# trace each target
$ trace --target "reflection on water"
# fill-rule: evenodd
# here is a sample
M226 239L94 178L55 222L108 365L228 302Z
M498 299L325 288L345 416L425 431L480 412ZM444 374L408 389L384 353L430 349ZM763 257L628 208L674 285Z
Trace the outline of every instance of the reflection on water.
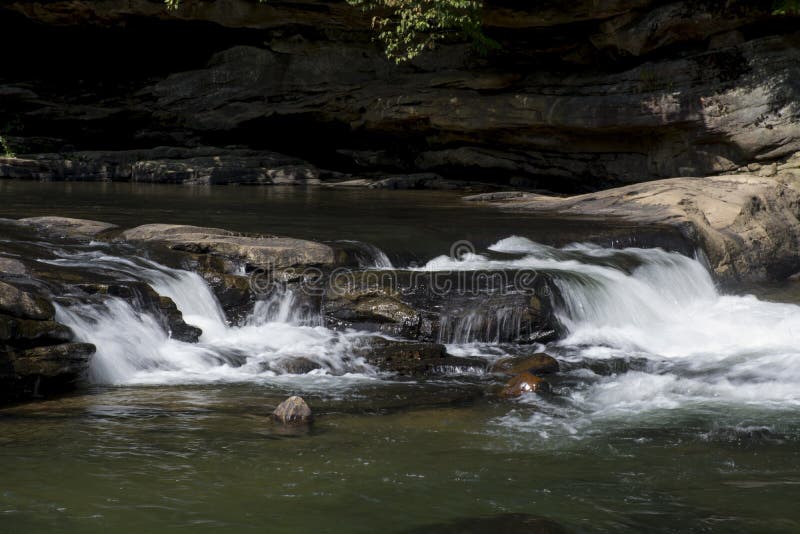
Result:
M42 254L53 267L114 270L147 280L177 303L188 320L204 327L199 345L172 341L158 324L150 324L121 301L89 309L60 309L59 318L102 347L95 361L98 381L139 385L120 387L95 386L65 398L0 409L0 531L100 531L131 532L197 529L342 532L409 531L420 527L457 529L466 521L485 531L504 531L535 516L576 531L652 531L719 530L798 531L795 490L800 481L800 429L796 337L800 307L766 302L750 297L721 295L698 261L657 250L618 250L582 245L554 248L543 244L614 235L614 226L530 218L464 205L455 195L423 192L325 191L290 188L200 188L107 184L29 184L0 181L1 216L72 215L132 225L148 222L183 222L320 239L355 239L374 243L399 258L426 260L421 269L533 269L551 272L564 296L559 311L570 336L546 348L562 361L562 372L552 379L554 395L501 401L489 394L502 377L462 376L417 382L344 366L348 336L295 318L290 309L263 310L240 329L225 325L215 298L197 275L163 267L141 258L113 256L120 251L107 245L74 246L64 251L30 241L5 247L23 254ZM270 421L271 410L288 395L302 393L317 414L313 427L287 430ZM263 366L284 351L325 362L324 372L282 376ZM453 354L493 359L531 350L529 346L466 344L448 347ZM452 242L466 238L476 243L476 253L456 260L442 255ZM792 302L794 292L767 288L761 293ZM246 365L225 359L244 346ZM36 241L22 230L18 239Z
M620 530L678 531L686 528L731 530L790 531L797 528L795 489L800 480L797 414L750 429L667 413L623 428L609 426L601 440L543 440L510 428L499 429L491 422L508 411L508 406L484 400L433 408L389 410L377 415L370 408L400 390L366 390L360 402L357 395L345 400L321 396L308 397L319 416L311 432L287 435L278 432L266 415L291 389L227 386L97 389L79 396L2 410L0 447L4 468L0 506L4 530L45 529L132 532L194 528L246 530L270 525L270 531L368 532L380 529L393 532L455 519L513 512L540 515L575 530Z
M554 244L598 239L606 243L622 232L630 234L630 224L592 221L544 219L478 206L462 201L459 193L432 191L336 190L314 187L272 186L268 187L184 186L156 184L106 183L46 183L0 180L0 217L14 218L53 215L101 220L128 227L151 223L193 224L246 232L268 233L321 241L354 240L372 244L387 252L392 260L423 262L447 250L456 241L467 240L482 248L511 233L527 236L537 241ZM641 229L638 233L644 241L656 239L670 247L686 246L677 236Z

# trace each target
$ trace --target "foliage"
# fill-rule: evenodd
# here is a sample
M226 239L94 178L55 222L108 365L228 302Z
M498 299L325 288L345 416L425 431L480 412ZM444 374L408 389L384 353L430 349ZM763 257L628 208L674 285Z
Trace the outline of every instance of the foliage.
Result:
M774 5L773 13L779 15L795 15L800 14L800 0L775 0Z
M490 49L498 47L497 43L485 36L482 31L481 16L483 5L482 0L347 0L350 4L359 7L366 12L373 14L372 23L378 38L384 45L387 56L398 62L411 60L425 50L433 48L436 44L450 37L465 38L474 44L477 50L484 53Z
M483 0L346 0L350 4L372 16L372 25L377 33L377 39L383 44L387 57L399 63L412 59L424 51L447 39L467 39L479 53L485 53L489 50L499 48L498 44L483 34L481 20ZM177 9L182 0L164 0L169 9Z
M3 157L10 158L14 158L15 156L14 152L12 151L5 138L0 134L0 153Z

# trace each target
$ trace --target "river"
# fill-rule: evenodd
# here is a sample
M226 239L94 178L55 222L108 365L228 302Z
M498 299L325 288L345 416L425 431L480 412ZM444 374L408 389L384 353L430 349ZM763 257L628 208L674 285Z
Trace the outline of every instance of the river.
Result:
M475 341L468 334L447 340L449 353L492 360L542 348L562 362L551 395L500 399L490 393L498 378L473 372L421 381L382 374L351 355L352 332L334 332L312 318L293 315L291 295L280 295L275 305L258 307L244 325L228 326L212 292L198 275L161 265L117 245L41 243L15 244L58 268L102 269L140 278L174 300L188 322L204 329L197 345L171 339L161 326L120 300L109 299L104 306L58 307L57 317L82 339L98 345L88 382L76 395L0 409L0 531L116 531L243 530L346 532L403 532L478 517L498 517L520 527L523 513L542 518L539 531L657 531L797 531L800 525L795 492L800 480L800 303L795 286L744 288L723 294L694 254L644 247L659 241L645 228L632 240L619 240L632 229L621 223L537 218L464 203L455 193L362 190L349 191L291 188L201 188L120 184L51 184L0 182L0 218L58 214L132 226L149 222L187 223L321 240L360 240L381 249L393 266L423 271L532 270L552 274L563 298L558 313L566 332L560 340L538 347ZM288 430L268 422L270 409L289 394L303 394L318 415L312 428ZM314 359L321 367L306 374L277 373L273 364L288 354ZM461 239L472 243L469 253L453 259L450 246ZM508 524L476 524L481 531L508 531Z

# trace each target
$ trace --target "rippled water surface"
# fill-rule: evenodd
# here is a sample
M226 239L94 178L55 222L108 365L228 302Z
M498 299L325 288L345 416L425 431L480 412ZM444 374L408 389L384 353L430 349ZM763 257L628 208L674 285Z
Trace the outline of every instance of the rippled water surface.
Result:
M272 532L403 532L426 527L463 531L465 518L500 518L504 523L468 522L476 531L503 532L529 514L541 519L539 531L640 531L799 531L800 523L800 309L797 286L754 288L760 296L720 293L700 261L654 248L605 248L585 241L627 245L647 242L614 242L619 225L537 219L464 205L455 195L442 193L229 188L204 189L94 184L29 184L0 181L1 217L60 214L134 225L144 222L182 222L319 239L358 239L382 247L397 266L426 270L530 269L552 275L563 298L558 313L567 330L565 338L546 347L492 343L453 343L450 353L487 359L545 349L560 360L563 371L551 379L555 394L502 401L492 394L502 378L466 374L418 382L385 375L347 356L352 333L335 333L291 314L289 296L273 311L257 310L245 326L231 328L222 321L217 304L198 276L155 264L104 244L48 249L47 265L132 272L175 300L189 322L204 328L199 345L177 342L122 301L110 301L103 307L59 308L59 319L99 347L90 384L74 396L0 409L0 531L89 531L266 530ZM285 429L267 417L278 402L294 392L302 394L318 415L312 428ZM286 354L302 355L321 363L321 369L300 376L276 373L272 365ZM456 259L447 255L451 242L472 239L475 252ZM31 243L30 254L46 250Z

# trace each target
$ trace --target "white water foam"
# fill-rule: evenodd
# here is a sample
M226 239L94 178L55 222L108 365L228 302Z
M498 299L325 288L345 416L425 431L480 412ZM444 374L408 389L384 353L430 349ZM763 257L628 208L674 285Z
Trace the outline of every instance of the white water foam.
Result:
M533 269L551 274L564 301L558 315L568 331L566 338L547 348L564 362L566 371L554 382L557 394L555 403L532 395L521 402L537 404L534 416L520 408L499 421L503 425L575 436L600 421L616 421L680 410L796 409L800 404L800 306L762 301L752 296L720 295L704 266L694 259L656 249L610 249L578 244L557 249L512 236L493 245L485 252L454 259L444 256L431 260L422 270ZM168 268L146 260L117 258L102 252L92 252L55 261L109 270L148 280L157 291L174 299L189 323L203 327L200 344L189 344L170 339L157 322L133 309L125 300L109 299L102 305L58 307L59 319L73 328L80 338L99 345L92 371L95 381L110 383L178 383L223 380L298 380L300 387L331 381L375 380L372 370L350 357L351 334L336 333L321 326L306 310L299 312L297 296L290 292L276 293L272 299L260 303L244 327L227 326L218 303L202 278L193 273ZM322 368L305 375L281 375L280 364L284 359L299 356L318 363ZM489 345L472 346L450 346L452 354L500 357L502 349ZM586 362L623 361L639 358L647 363L632 370L601 371Z
M352 357L352 340L360 335L353 332L338 333L321 326L321 319L295 303L295 295L289 291L278 291L269 299L257 303L252 314L243 326L228 326L221 307L205 281L196 273L170 268L142 258L127 259L96 252L71 255L51 262L64 266L88 267L147 281L160 294L170 297L183 312L185 321L204 330L199 343L186 343L171 338L158 321L146 313L136 310L128 301L112 297L96 303L57 307L57 319L71 327L79 339L96 344L98 349L93 359L90 374L93 382L111 384L168 384L222 381L264 381L286 383L284 375L293 371L290 362L302 359L307 363L299 372L308 376L297 383L305 389L316 386L332 387L333 383L344 386L375 378L375 371L360 359Z
M556 391L564 402L541 409L546 402L532 394L523 401L538 405L534 416L517 411L500 420L502 424L551 434L578 435L577 429L592 426L599 421L643 417L674 410L740 409L779 410L796 409L800 404L800 306L762 301L752 296L721 295L701 261L658 249L608 249L590 245L576 244L557 249L514 236L497 242L488 249L496 255L474 254L455 259L442 255L421 268L427 270L533 269L552 274L563 300L558 314L569 335L549 349L576 370L567 372L563 387ZM617 359L624 361L633 357L649 362L643 370L598 375L586 368L586 362Z

